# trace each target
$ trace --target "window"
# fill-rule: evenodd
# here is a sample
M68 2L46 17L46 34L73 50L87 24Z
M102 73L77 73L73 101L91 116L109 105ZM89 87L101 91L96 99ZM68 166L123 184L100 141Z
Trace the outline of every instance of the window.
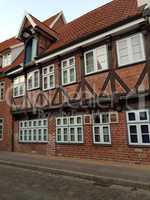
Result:
M25 94L25 77L24 76L20 76L16 78L15 78L13 82L13 97L17 97L22 96Z
M128 130L129 144L134 145L150 145L150 123L149 114L150 116L149 110L138 110L134 111L128 111L127 114L127 120Z
M47 143L48 141L48 120L46 119L41 119L37 120L33 120L21 121L19 123L19 141L25 143Z
M5 54L2 56L2 67L5 67L10 65L11 63L11 53L10 52Z
M69 117L62 117L56 118L56 123L57 139L56 138L57 143L83 143L83 125L82 116L73 116Z
M27 64L31 62L37 55L37 39L36 38L32 38L27 42L25 50L25 64Z
M55 87L55 78L54 65L49 65L51 66L44 67L42 72L43 76L42 79L43 77L43 90L46 90L51 89Z
M123 66L128 64L132 64L137 62L144 61L145 59L145 53L144 46L143 35L140 33L138 33L138 34L130 36L130 37L122 39L117 41L117 48L118 60L119 66Z
M0 140L3 140L3 131L4 121L1 117L0 119Z
M35 70L37 71L29 72L27 75L27 89L30 90L39 88L40 84L40 81L39 70Z
M76 72L75 61L75 57L73 57L62 61L62 84L65 85L70 83L74 83L76 80Z
M4 92L5 86L4 82L0 82L0 101L3 101L4 99Z
M110 117L109 113L97 113L93 114L93 140L95 144L111 144L110 126Z
M84 56L85 62L85 72L86 74L90 74L95 72L102 71L108 69L108 60L107 49L107 45L103 45L103 46L97 48L89 51L87 53L86 51Z

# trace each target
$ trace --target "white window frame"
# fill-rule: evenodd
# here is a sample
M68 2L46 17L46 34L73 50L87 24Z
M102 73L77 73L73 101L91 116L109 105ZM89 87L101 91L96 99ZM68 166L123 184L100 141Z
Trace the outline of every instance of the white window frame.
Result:
M42 82L43 88L42 86L43 90L43 91L50 90L50 89L54 89L55 88L55 65L53 64L51 65L50 65L46 67L45 66L42 70ZM54 78L53 79L54 83L53 86L50 86L50 76L53 76ZM44 88L44 78L47 78L47 83L48 87L46 88ZM44 74L44 71L45 69L49 72L46 74ZM50 68L53 67L53 71L51 72L50 73Z
M2 68L9 66L12 62L12 59L11 52L9 52L5 53L2 57Z
M138 146L150 146L150 143L143 143L142 140L142 135L141 130L140 130L142 125L144 125L148 126L149 132L149 136L150 134L150 113L149 113L150 111L147 109L142 109L138 110L134 110L128 111L126 113L127 126L128 130L128 137L129 145ZM130 126L136 126L137 130L137 137L138 141L137 143L133 143L131 140ZM142 112L146 112L147 114L147 120L140 120L140 113ZM134 113L135 115L135 120L129 120L129 115L130 113Z
M39 70L35 70L30 72L27 74L27 90L30 91L36 89L38 89L40 86L40 71ZM35 73L38 72L38 84L39 85L35 86L35 81L34 83L35 77ZM29 84L28 81L31 75L32 77L32 86L33 87L29 88Z
M87 50L84 54L84 59L85 69L85 73L86 75L93 74L94 73L103 71L108 70L108 66L109 68L108 63L108 45L105 44L105 45L100 46L94 49L92 49L88 51ZM97 58L96 53L97 49L102 48L104 48L102 47L106 48L107 58L106 68L104 69L98 69L97 64ZM94 67L94 71L92 72L87 72L87 67L86 56L89 52L90 54L92 51L93 55L93 59Z
M118 62L119 67L121 67L132 64L144 61L146 60L145 49L144 45L144 41L143 34L141 33L137 33L135 34L134 34L128 37L126 37L122 39L116 41L117 50L117 54ZM142 57L140 60L134 60L133 56L132 55L132 49L131 38L132 38L137 35L140 35L140 41L141 45ZM129 61L123 64L122 63L120 58L119 45L120 42L124 40L127 40L128 52L129 57Z
M0 122L0 124L2 127L2 136L1 134L0 141L4 140L3 139L4 129L4 119L2 118L0 118L1 121L2 119L2 125Z
M108 112L104 113L104 112L102 113L93 113L93 143L95 144L110 145L111 145L112 141L111 136L111 131L110 122L111 124L110 119L110 113ZM95 128L99 128L100 130L101 141L99 142L98 143L95 139L95 135L96 135L94 130ZM108 131L109 138L109 142L105 142L104 139L104 135L103 128L106 127L107 127L109 132ZM100 119L100 123L94 123L94 115L99 115ZM102 120L102 115L108 115L108 121L107 123L103 123Z
M25 94L25 78L23 75L21 76L16 77L13 81L13 96L14 98L24 96ZM22 79L20 78L24 78L24 83L23 81L19 83L15 83L15 81L18 79ZM15 88L19 89L18 90L18 95L15 95ZM23 92L21 95L20 91L20 87L23 87Z
M68 85L76 82L76 61L75 56L71 57L70 57L66 59L61 61L61 73L62 81L62 85ZM75 80L73 81L70 80L70 70L73 69L74 69L74 74L75 72L74 77L75 75ZM66 83L64 83L64 71L67 71L68 78L68 82ZM69 63L69 62L72 58L74 61L74 65L70 66ZM64 69L63 65L64 62L67 62L67 65Z
M83 119L82 115L77 115L79 116L59 117L57 117L56 120L56 143L61 144L82 144L84 143L83 124ZM73 141L71 141L71 136L70 132L71 128L73 128L75 132L74 131L75 140ZM82 139L80 142L78 139L78 128L82 129L81 130L81 135ZM67 136L68 140L66 141L65 142L64 137L63 130L66 129L67 129ZM62 138L60 142L58 139L58 130L61 130L61 138ZM71 118L74 119L75 124L71 124L70 121ZM81 119L81 123L77 123L77 118L79 117ZM64 118L67 122L65 125L63 122ZM57 120L60 120L61 123L59 124L58 125Z
M35 120L30 120L20 121L19 124L19 142L22 143L48 143L48 134L49 136L48 129L48 119L37 119ZM46 137L46 141L44 138L44 132L46 129L47 134ZM41 140L39 140L39 132L37 131L41 130ZM31 140L29 140L29 132L31 132ZM35 132L33 131L36 131L36 139L34 139L34 134ZM27 133L26 137L28 138L25 140L25 132ZM21 137L21 132L22 134L22 140ZM46 124L43 123L47 122L46 123ZM40 121L40 125L39 123Z
M0 102L4 101L5 97L5 82L4 81L0 81ZM2 96L2 92L3 90L3 94Z

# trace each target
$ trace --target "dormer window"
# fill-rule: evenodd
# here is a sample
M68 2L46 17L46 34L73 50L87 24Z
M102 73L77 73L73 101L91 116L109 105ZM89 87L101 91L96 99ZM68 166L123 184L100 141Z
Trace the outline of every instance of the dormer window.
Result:
M7 53L5 53L2 57L2 67L5 67L10 65L11 63L11 53L9 52Z
M34 59L37 55L37 39L35 38L31 38L31 40L30 38L26 44L25 51L25 64L27 64L34 60Z

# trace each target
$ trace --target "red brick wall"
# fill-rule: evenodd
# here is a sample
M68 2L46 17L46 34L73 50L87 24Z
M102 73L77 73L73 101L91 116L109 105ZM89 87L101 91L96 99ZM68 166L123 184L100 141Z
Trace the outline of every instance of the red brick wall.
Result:
M149 156L150 152L150 148L145 148L129 146L128 143L128 134L127 129L125 112L121 112L120 114L119 112L119 123L117 124L111 124L111 133L112 143L111 145L107 145L93 144L93 140L92 125L84 125L84 144L56 144L56 136L55 131L56 133L55 117L51 117L49 120L49 143L47 144L24 144L18 143L18 122L15 122L15 141L16 139L15 146L15 151L21 152L32 153L45 154L49 155L62 156L80 158L84 158L102 160L107 160L125 162L136 163L141 164L141 163L145 164L149 164L150 162L150 158Z
M5 83L5 98L4 101L0 101L0 118L3 118L4 120L3 138L3 139L4 140L0 141L0 151L11 151L11 143L12 139L11 141L12 135L12 119L10 107L7 103L6 98L10 103L10 96L8 95L6 95L7 93L7 89L9 89L11 82L6 78L0 78L0 81L4 81Z

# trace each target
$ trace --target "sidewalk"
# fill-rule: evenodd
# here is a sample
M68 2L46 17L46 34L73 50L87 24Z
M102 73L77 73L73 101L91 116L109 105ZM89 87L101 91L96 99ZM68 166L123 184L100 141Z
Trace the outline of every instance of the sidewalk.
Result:
M122 164L117 164L109 162L98 161L88 160L83 160L68 158L49 157L37 155L33 155L17 153L0 152L0 165L8 165L28 169L40 171L46 173L56 174L61 175L76 177L93 181L97 184L108 186L115 185L119 185L145 189L150 190L150 166L130 166Z

